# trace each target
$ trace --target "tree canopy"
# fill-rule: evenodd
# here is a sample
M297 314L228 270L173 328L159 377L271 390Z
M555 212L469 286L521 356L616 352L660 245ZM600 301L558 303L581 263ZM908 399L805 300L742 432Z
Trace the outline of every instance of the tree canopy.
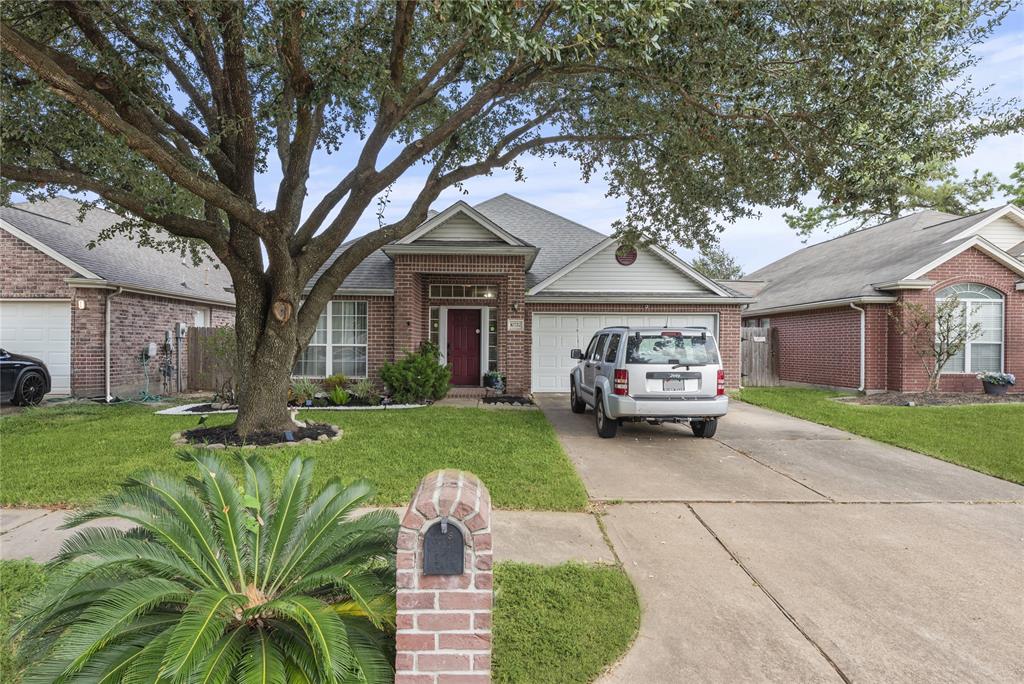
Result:
M742 278L743 274L742 266L737 262L735 258L719 246L713 246L703 250L692 262L694 268L707 277L717 280L734 280Z
M240 361L274 375L275 401L281 398L291 362L312 333L324 305L350 271L369 253L416 228L442 190L516 163L523 154L569 158L579 163L585 181L599 173L628 210L616 227L628 241L711 246L724 222L754 214L758 205L793 206L809 192L844 213L896 201L908 183L927 178L936 165L968 153L982 136L1020 128L1022 114L969 82L972 52L1009 9L998 0L902 0L876 1L760 0L718 3L677 0L299 0L231 2L211 0L105 0L101 2L9 0L0 5L3 89L0 164L5 199L15 192L33 198L67 190L88 192L126 219L116 230L131 231L141 243L186 250L207 245L233 276ZM425 170L423 185L403 216L356 240L331 260L375 199L415 166ZM323 196L306 200L312 154L350 150L352 163ZM260 196L256 179L278 168L276 193ZM242 382L243 418L254 388Z

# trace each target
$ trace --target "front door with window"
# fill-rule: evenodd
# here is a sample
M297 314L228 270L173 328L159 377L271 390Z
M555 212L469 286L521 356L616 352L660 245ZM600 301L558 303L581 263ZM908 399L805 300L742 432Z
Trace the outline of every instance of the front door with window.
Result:
M452 369L451 384L456 385L479 385L481 378L480 348L481 344L481 317L479 309L449 309L447 313L447 360Z

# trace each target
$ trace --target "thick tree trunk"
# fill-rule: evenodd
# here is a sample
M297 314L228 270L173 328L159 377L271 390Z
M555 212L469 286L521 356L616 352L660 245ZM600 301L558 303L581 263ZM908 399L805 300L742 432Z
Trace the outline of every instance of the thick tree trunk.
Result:
M287 404L294 353L294 346L284 344L281 339L265 338L240 369L238 412L235 427L239 434L246 435L263 431L281 432L294 429Z

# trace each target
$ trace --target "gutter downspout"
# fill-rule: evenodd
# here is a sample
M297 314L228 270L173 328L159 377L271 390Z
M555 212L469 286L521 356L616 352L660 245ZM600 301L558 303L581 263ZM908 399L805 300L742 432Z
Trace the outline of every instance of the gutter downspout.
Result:
M105 377L105 400L108 404L114 399L111 395L111 317L110 300L114 297L122 293L123 288L119 287L105 295L105 361L104 365Z
M859 383L858 392L865 392L865 355L866 333L866 313L864 309L853 303L848 304L851 308L860 312L860 342L859 363Z

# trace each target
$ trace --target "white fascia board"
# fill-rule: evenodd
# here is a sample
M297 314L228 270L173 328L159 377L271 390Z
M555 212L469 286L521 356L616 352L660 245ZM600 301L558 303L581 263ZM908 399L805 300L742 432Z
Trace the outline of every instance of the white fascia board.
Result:
M5 220L0 219L0 227L14 236L67 267L87 278L98 280L102 280L102 278L91 271L61 254L40 241L17 228Z
M394 290L391 288L347 288L339 287L334 294L338 296L383 296L387 297L394 296ZM303 296L307 296L311 291L312 288L308 287L303 290Z
M757 299L749 297L689 296L674 293L655 297L649 295L640 297L633 295L613 293L596 293L588 296L570 295L539 295L535 296L527 295L526 302L538 304L545 303L587 303L598 304L607 302L618 303L643 304L679 304L736 305L753 303Z
M957 241L971 236L975 234L992 222L1000 218L1007 217L1014 220L1024 228L1024 211L1012 204L1009 204L982 220L961 232L947 239L943 244Z
M782 313L846 306L850 304L887 304L897 302L898 298L894 296L872 295L852 297L790 305L756 309L748 309L742 313L744 317L761 316Z
M193 295L178 293L173 293L162 290L141 287L129 284L113 282L101 279L77 278L70 277L64 280L70 286L77 287L109 290L120 289L125 292L155 296L182 301L194 302L203 304L235 308L235 303L226 301L213 299L199 295Z
M907 276L904 280L911 280L920 278L955 256L973 247L981 251L1019 275L1024 276L1024 263L998 247L981 236L975 236L966 241L925 265Z
M936 281L925 279L900 279L902 280L874 283L870 285L877 290L919 290L928 289L934 285Z
M410 234L395 242L396 245L405 245L410 244L427 234L453 216L459 213L463 213L509 245L526 246L526 244L499 226L463 200L460 200L428 219Z

